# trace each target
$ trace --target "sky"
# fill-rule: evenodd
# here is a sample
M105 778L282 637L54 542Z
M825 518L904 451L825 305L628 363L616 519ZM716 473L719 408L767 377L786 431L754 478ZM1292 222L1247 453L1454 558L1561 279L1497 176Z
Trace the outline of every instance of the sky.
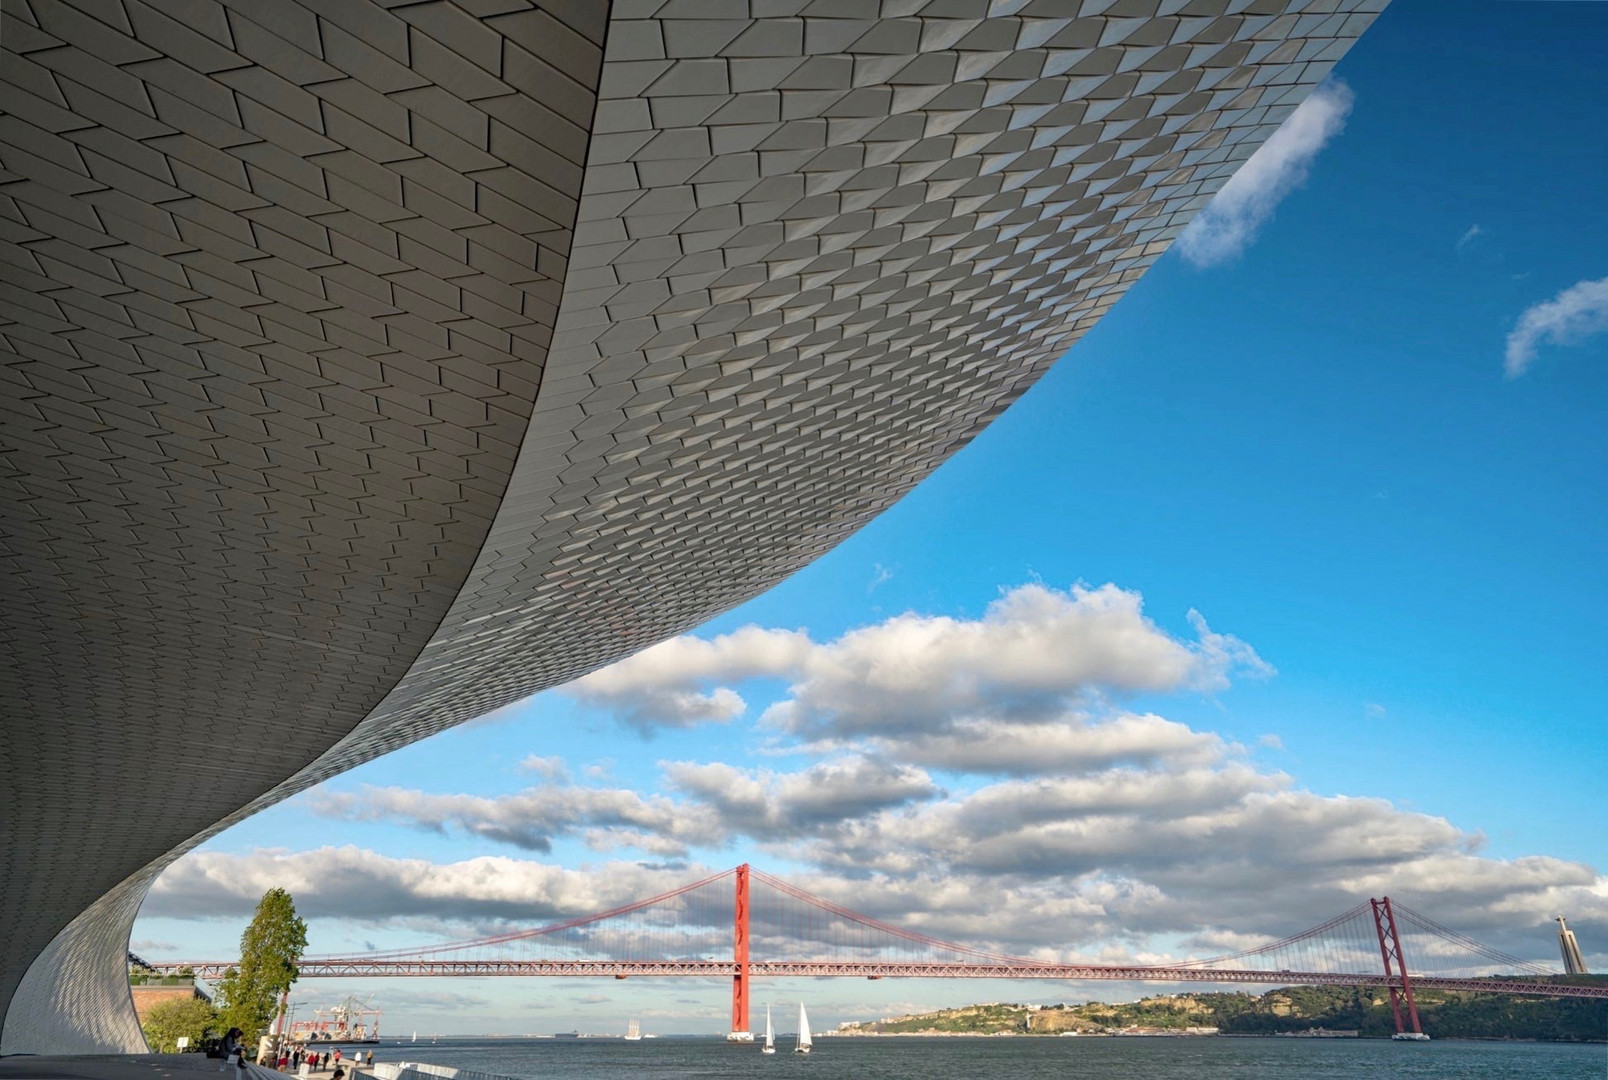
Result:
M1015 406L907 497L814 565L690 634L344 774L228 830L168 869L145 902L131 946L151 960L229 956L261 891L286 886L310 922L311 952L343 952L465 938L598 910L747 861L859 910L939 937L1016 954L1075 959L1204 955L1284 935L1383 892L1506 951L1556 964L1552 916L1567 915L1593 968L1608 969L1608 835L1601 812L1608 768L1608 422L1608 4L1395 2L1317 91L1120 303ZM292 999L317 1004L372 992L390 1032L612 1031L638 1015L649 1032L724 1031L729 988L701 983L441 979L302 982ZM805 996L823 1025L978 1000L1052 1001L1138 995L1140 988L839 980L759 988L757 1001Z

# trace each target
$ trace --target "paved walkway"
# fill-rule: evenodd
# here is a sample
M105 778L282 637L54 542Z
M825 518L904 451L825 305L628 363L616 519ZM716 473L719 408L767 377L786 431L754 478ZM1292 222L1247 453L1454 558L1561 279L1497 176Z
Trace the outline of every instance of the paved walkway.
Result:
M0 1058L0 1080L182 1080L265 1080L289 1080L294 1075L252 1065L245 1070L227 1069L232 1076L220 1076L220 1061L196 1054L149 1055L43 1056L12 1055ZM312 1074L315 1079L329 1080L333 1073L332 1069ZM358 1075L348 1072L356 1080Z

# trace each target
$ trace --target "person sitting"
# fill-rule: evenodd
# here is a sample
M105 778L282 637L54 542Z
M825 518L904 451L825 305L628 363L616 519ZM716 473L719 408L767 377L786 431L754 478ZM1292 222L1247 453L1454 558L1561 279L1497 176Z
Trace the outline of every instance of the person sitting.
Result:
M219 1071L239 1066L242 1052L241 1040L243 1033L239 1027L231 1027L225 1035L222 1044L222 1051L223 1059L219 1067Z

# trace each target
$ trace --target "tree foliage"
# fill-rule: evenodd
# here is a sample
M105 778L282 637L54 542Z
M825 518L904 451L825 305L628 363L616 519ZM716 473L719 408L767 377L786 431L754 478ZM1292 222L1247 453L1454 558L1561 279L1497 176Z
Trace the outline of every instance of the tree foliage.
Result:
M223 1027L237 1026L243 1031L245 1045L250 1046L268 1029L280 996L298 979L297 964L307 944L305 921L297 916L292 898L285 890L276 888L264 894L250 923L241 938L241 961L239 967L228 971L218 985Z
M170 1053L178 1051L178 1038L188 1036L190 1048L199 1047L209 1031L217 1029L218 1013L211 1003L199 998L192 997L160 1002L151 1008L140 1025L153 1052Z
M985 1034L1019 1031L1038 1033L1114 1031L1136 1026L1167 1030L1213 1026L1228 1034L1261 1035L1299 1032L1315 1028L1358 1032L1363 1037L1387 1038L1396 1030L1387 995L1383 989L1328 986L1292 986L1274 989L1258 996L1242 993L1188 993L1155 996L1123 1004L1088 1003L1031 1009L1020 1005L993 1003L860 1024L860 1032L907 1033L931 1032ZM1608 1001L1421 989L1416 994L1423 1030L1435 1038L1525 1039L1600 1042L1608 1038ZM1608 985L1605 976L1558 976L1550 981L1579 985ZM1492 979L1490 986L1499 990L1502 980Z

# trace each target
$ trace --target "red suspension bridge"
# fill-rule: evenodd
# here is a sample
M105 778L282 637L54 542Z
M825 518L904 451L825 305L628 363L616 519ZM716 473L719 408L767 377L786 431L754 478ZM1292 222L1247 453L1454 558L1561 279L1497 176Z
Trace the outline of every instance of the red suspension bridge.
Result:
M777 977L986 978L1353 986L1383 990L1390 998L1398 1031L1420 1032L1414 988L1608 999L1608 985L1572 985L1546 981L1555 972L1491 948L1386 898L1368 900L1308 930L1246 951L1164 965L1066 964L1000 954L941 940L857 913L746 864L630 904L532 929L414 949L306 957L297 965L302 978L378 976L470 976L704 977L732 980L732 1033L748 1033L751 980ZM160 963L152 967L170 974L191 968L198 977L216 980L232 962Z

